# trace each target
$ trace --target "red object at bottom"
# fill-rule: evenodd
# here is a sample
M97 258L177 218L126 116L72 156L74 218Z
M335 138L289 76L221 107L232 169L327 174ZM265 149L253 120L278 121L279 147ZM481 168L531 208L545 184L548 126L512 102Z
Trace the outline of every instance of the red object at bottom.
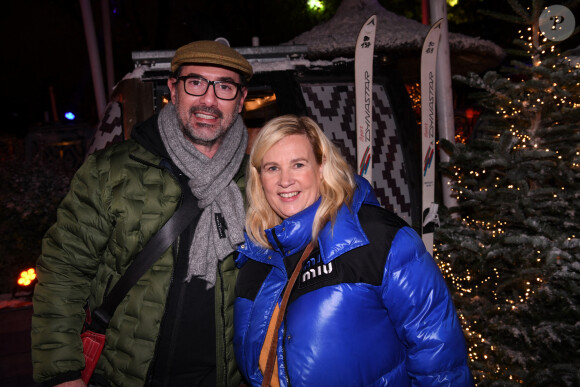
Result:
M83 351L85 358L85 367L81 374L82 380L88 385L89 380L90 380L98 361L105 343L105 335L91 331L84 331L81 335L83 346Z

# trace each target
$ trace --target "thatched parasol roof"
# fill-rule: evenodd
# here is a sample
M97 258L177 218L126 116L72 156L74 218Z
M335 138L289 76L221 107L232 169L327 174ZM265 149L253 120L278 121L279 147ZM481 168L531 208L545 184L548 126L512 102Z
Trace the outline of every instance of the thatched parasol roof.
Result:
M294 38L286 44L304 44L308 46L307 56L311 59L328 59L342 56L352 58L354 54L357 35L364 22L373 14L377 14L377 29L375 39L375 55L385 55L389 58L396 57L400 68L404 69L406 73L414 71L418 74L421 47L430 27L417 21L403 17L387 10L380 5L377 0L344 0L339 7L333 18ZM470 71L480 73L493 68L497 66L505 56L504 51L497 45L489 41L456 33L449 33L449 42L452 73L465 73Z

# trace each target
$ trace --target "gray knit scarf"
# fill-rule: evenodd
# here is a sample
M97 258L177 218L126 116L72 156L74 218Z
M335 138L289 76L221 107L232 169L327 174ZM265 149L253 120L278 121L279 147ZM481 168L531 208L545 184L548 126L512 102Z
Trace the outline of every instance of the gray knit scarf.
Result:
M238 186L232 180L239 168L244 155L247 143L247 130L239 115L225 136L216 154L211 159L203 154L184 136L174 103L169 103L160 111L158 123L162 140L174 164L189 178L189 186L194 196L199 200L198 205L202 211L195 232L189 255L189 265L186 281L190 281L193 276L206 280L208 289L215 285L217 264L235 250L238 244L244 241L244 227L245 217L243 199Z

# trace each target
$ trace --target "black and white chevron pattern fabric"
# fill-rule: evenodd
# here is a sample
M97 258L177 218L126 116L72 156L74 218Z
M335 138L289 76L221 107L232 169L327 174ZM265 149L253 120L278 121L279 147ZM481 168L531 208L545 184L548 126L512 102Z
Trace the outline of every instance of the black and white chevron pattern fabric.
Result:
M411 224L411 200L407 175L404 163L403 152L397 132L396 124L386 90L382 85L373 84L373 147L372 170L373 185L378 198L383 207L391 210ZM326 134L339 149L356 172L355 94L353 83L302 83L301 88L306 104L308 115L318 123Z

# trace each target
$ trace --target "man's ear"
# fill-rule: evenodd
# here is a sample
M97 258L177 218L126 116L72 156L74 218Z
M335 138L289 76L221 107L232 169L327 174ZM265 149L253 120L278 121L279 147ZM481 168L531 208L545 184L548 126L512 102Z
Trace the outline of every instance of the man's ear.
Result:
M176 85L177 83L175 78L171 77L167 79L167 85L170 91L171 101L173 104L176 99L175 92L176 94Z
M241 88L240 93L241 91L241 96L240 101L238 113L241 113L243 109L244 105L244 102L247 96L248 92L247 86L246 88L245 86Z

